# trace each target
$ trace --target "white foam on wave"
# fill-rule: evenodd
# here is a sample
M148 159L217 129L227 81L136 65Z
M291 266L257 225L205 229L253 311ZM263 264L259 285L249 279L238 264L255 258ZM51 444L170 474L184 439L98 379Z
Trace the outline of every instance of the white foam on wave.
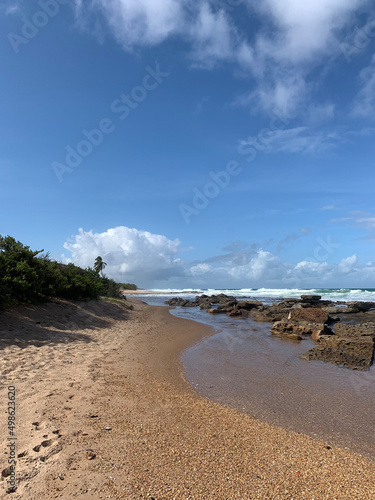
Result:
M218 289L187 289L159 289L149 290L161 296L173 294L187 298L193 297L198 294L215 295L222 293L228 295L232 295L241 298L282 300L284 298L298 298L302 295L320 295L324 300L341 301L371 301L375 302L375 289L320 289L316 288L304 289L292 289L284 288L276 289L266 288Z

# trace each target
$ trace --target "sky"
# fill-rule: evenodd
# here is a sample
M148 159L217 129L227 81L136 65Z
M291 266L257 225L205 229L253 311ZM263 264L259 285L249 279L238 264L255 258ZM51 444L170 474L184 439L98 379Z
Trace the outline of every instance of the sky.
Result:
M28 1L4 0L0 2L0 55L3 69L0 84L0 198L1 202L0 235L10 235L35 250L47 250L54 259L88 268L99 254L107 264L106 275L122 282L132 282L143 288L317 288L375 287L375 208L374 204L375 76L375 6L370 0L50 0Z

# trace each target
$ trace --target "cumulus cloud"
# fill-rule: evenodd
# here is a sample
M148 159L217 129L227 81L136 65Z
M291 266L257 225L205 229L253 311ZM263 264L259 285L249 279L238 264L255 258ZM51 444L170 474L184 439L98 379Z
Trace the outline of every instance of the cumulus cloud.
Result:
M207 264L197 264L199 265L192 266L190 269L191 274L194 276L198 276L206 274L211 270L211 266Z
M65 242L64 248L72 254L69 258L64 258L65 262L72 262L82 267L93 267L96 257L100 255L107 264L106 271L107 275L120 281L136 281L146 286L156 280L166 280L172 276L179 276L182 272L182 262L177 256L180 245L179 239L171 240L165 236L126 227L116 227L101 233L79 229L79 233L73 237L71 241Z
M260 249L250 252L246 250L214 257L193 265L189 268L185 279L189 280L189 276L193 278L188 281L188 286L195 287L199 286L203 288L295 288L352 286L347 280L350 273L350 280L355 279L357 284L368 286L375 277L375 269L373 264L369 263L364 266L360 266L356 255L344 258L337 264L330 264L324 260L310 258L296 263L285 262L271 252ZM209 259L210 264L206 265Z
M80 230L72 239L63 245L71 256L63 256L63 262L73 262L82 267L92 267L97 256L101 256L107 264L105 271L107 275L121 282L132 282L142 287L151 288L184 288L188 287L221 288L267 287L271 288L290 287L295 288L333 286L351 286L345 280L349 274L351 280L355 279L358 285L368 286L375 278L375 268L372 262L362 267L358 262L357 254L342 259L337 265L314 259L302 260L295 264L284 261L271 252L263 250L258 244L248 245L240 241L232 247L234 251L195 262L182 261L178 255L182 249L179 239L171 240L165 236L126 227L115 227L102 233Z
M342 259L338 266L339 270L343 273L346 274L352 271L353 271L354 267L357 263L357 256L355 253L353 256Z
M253 280L257 281L261 279L269 280L270 279L280 279L282 276L282 271L284 267L283 263L279 260L280 259L269 252L260 250L244 265L238 266L228 269L229 274L234 278L238 280L241 279Z

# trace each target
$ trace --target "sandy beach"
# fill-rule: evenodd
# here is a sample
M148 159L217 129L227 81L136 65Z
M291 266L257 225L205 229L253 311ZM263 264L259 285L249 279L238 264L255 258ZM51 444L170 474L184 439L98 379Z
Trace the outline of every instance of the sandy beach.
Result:
M214 333L210 327L171 316L166 307L150 307L134 297L125 302L134 306L130 311L122 305L100 301L80 303L57 301L37 307L18 307L1 315L0 343L1 411L0 497L18 499L52 498L115 499L305 499L312 500L375 499L375 463L362 456L303 435L267 424L198 396L184 379L180 357L183 349ZM9 440L7 424L8 385L16 388L16 416L15 429L17 462L16 469L17 492L7 495Z

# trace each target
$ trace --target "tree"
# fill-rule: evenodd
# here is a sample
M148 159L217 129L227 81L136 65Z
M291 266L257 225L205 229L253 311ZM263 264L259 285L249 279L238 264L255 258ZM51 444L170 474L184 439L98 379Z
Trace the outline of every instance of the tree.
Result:
M107 265L108 264L104 262L101 256L98 256L95 261L94 268L96 272L99 276L100 273L103 279L104 276L103 271Z

